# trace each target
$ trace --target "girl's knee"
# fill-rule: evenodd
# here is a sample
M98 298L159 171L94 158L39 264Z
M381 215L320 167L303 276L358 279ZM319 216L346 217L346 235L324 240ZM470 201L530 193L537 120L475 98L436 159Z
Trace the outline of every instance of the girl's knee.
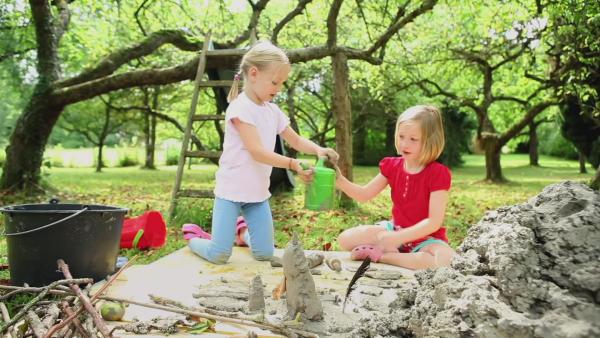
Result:
M337 239L339 244L342 249L347 251L351 250L358 245L365 244L372 244L376 243L375 239L378 232L385 230L381 227L364 225L359 225L359 226L345 230L339 235Z
M219 265L225 264L227 263L230 256L231 256L231 252L227 253L228 252L223 252L212 255L212 257L208 259L211 263Z
M254 250L252 252L253 256L256 260L261 261L265 261L269 260L273 257L274 253L274 248L270 248L272 249Z
M348 251L352 249L353 249L352 242L353 242L352 238L353 236L346 230L339 235L337 239L339 244L342 249Z
M232 252L231 248L227 249L228 248L223 248L213 245L208 247L208 250L204 251L207 253L204 255L200 255L213 264L219 264L219 265L227 263Z
M435 260L435 267L448 267L450 266L455 253L453 249L448 247L448 248L441 250L437 251L434 256Z

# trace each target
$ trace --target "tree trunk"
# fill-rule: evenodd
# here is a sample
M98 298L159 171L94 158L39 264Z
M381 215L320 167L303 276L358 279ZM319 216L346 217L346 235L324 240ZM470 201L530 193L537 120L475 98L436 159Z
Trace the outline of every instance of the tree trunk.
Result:
M349 74L346 54L338 53L332 59L333 69L334 89L332 107L335 119L335 131L336 147L340 157L339 166L344 176L353 181L352 164L352 131L351 104L349 96ZM340 203L342 207L351 204L351 198L343 194Z
M104 140L101 140L98 145L98 152L97 157L96 172L101 172L103 167L104 167L103 162L103 154Z
M586 159L584 154L580 151L578 151L579 165L579 173L583 174L587 173L586 164Z
M156 135L157 119L155 115L154 114L151 118L150 138L150 142L147 156L146 161L147 168L154 169L156 169L155 163L156 141Z
M6 159L0 180L0 190L33 192L43 190L39 187L42 160L46 144L53 128L64 107L56 107L49 104L48 95L39 92L44 85L38 83L33 97L24 112L19 118L11 135L9 144L6 148Z
M539 166L538 142L537 131L537 127L538 125L533 121L532 120L529 124L529 153L530 165L533 166Z
M394 119L387 119L386 121L385 130L386 136L385 143L386 155L389 156L395 156L397 155L397 151L395 147L395 136L396 120Z
M58 118L64 109L64 105L58 104L53 99L50 92L52 87L52 83L60 78L60 70L57 52L58 38L56 28L53 23L52 12L48 1L31 1L30 4L35 30L37 46L37 71L39 75L38 81L35 86L33 94L23 112L18 119L11 135L9 144L6 149L6 159L0 180L0 190L16 190L28 192L33 192L41 190L39 186L42 160L45 147L51 132Z
M596 174L594 178L590 184L590 187L595 190L600 190L600 165L599 165L596 171Z
M503 144L500 144L498 140L498 136L491 133L482 137L481 144L485 153L486 167L486 175L485 180L495 183L503 183L507 180L503 177L502 172L500 157L501 157L501 151Z
M103 159L103 148L107 137L109 133L110 125L110 120L112 108L111 107L112 99L109 95L108 103L105 107L105 119L102 131L101 132L98 137L98 146L99 148L97 161L96 172L101 172L101 170L104 166Z
M145 140L145 160L143 168L148 169L155 169L154 158L155 153L156 123L156 116L151 114L148 112L144 112L145 116L144 128Z

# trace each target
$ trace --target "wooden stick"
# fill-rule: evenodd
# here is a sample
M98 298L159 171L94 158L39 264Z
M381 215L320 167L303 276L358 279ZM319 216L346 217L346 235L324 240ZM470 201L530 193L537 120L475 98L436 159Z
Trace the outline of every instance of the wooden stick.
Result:
M215 320L241 325L251 326L274 331L288 336L298 335L302 337L319 337L315 334L310 332L297 329L293 329L269 323L260 323L252 320L244 319L238 319L217 315L215 315L204 312L183 309L174 307L140 302L132 300L120 298L103 296L102 299L127 303L145 307L157 309L192 316Z
M70 284L69 286L71 289L78 297L81 301L83 306L91 316L96 326L104 338L108 338L112 337L110 331L103 320L98 312L91 303L89 298L83 293L77 284ZM62 259L58 259L57 263L59 268L63 273L66 278L73 278L70 272L67 264Z
M13 290L5 295L0 296L0 301L7 299L19 293L26 292L33 293L40 292L46 290L49 286L39 287L26 287L14 286L0 285L0 290ZM60 285L66 285L74 283L81 284L88 284L93 282L93 279L89 278L80 278L76 279L67 279L61 280L54 282L49 285L53 285L52 289L56 288Z
M253 321L257 322L261 322L261 320L257 320L257 316L251 316L238 312L232 312L220 310L217 310L201 306L202 307L191 307L187 306L180 302L174 300L152 295L148 295L155 304L173 307L193 311L204 312L210 314L231 318L235 318ZM259 315L262 317L262 314Z
M0 333L5 333L7 329L22 318L27 312L31 308L50 292L56 285L60 285L74 283L80 283L83 281L90 281L90 278L82 278L84 279L79 279L61 280L53 282L47 286L42 288L41 292L27 303L10 321L2 323L0 327Z
M10 320L10 316L8 312L8 310L6 306L3 302L0 302L0 310L4 322L9 322ZM18 337L17 336L15 331L14 328L11 328L6 336L14 338Z
M60 309L59 309L57 304L56 303L52 303L47 307L46 316L42 319L42 323L46 330L52 326L56 321L60 314Z
M77 317L75 316L76 317L72 319L72 326L74 326L75 330L79 332L81 338L86 338L90 337L90 336L87 331L85 331L81 324L81 323ZM74 312L66 301L62 301L61 304L62 309L65 313L68 316L72 316Z
M94 304L98 297L105 291L108 286L112 284L123 271L130 266L130 265L139 255L135 255L124 265L114 274L111 277L92 297L91 300ZM46 337L51 338L54 333L66 325L77 316L85 309L83 307L78 309L75 313L71 315L62 322L58 324L53 326L48 332Z
M42 323L39 317L33 311L29 310L25 315L26 319L29 324L29 326L33 332L34 336L39 338L43 337L46 330L46 328Z

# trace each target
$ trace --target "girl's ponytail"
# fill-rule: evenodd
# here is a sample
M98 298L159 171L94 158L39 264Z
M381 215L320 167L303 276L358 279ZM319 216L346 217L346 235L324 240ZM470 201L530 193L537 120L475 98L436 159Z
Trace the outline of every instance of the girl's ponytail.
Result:
M227 102L229 103L236 99L239 93L239 85L241 73L241 71L234 75L234 80L227 97Z

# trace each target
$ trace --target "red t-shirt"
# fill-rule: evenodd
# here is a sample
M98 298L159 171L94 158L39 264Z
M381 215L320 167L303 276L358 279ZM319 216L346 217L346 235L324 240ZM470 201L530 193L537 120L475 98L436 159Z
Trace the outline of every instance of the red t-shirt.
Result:
M429 202L431 192L442 190L449 190L451 185L451 174L449 169L444 165L434 161L428 164L423 170L416 174L410 174L404 170L404 159L401 157L386 157L380 161L379 165L381 174L386 177L391 188L391 196L393 203L392 213L394 225L396 229L409 227L428 217L429 213ZM446 234L446 230L443 226L435 232L425 237L403 245L401 250L404 252L409 252L417 245L428 238L433 237L448 242Z

